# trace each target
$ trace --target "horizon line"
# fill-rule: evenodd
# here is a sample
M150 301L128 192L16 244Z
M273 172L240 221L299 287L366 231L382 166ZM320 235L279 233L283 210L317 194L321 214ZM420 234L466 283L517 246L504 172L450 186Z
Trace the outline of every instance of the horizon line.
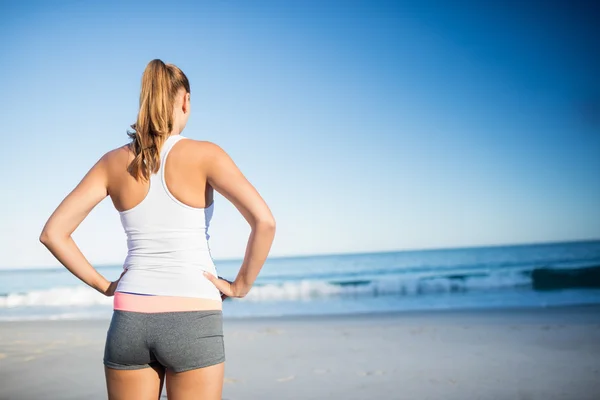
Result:
M600 242L600 238L574 239L556 241L526 242L517 243L489 244L449 247L427 247L398 249L351 252L323 253L318 253L298 255L278 255L270 256L266 259L291 259L321 257L328 257L362 255L385 254L403 252L434 251L457 250L475 249L501 247L519 247L524 246L547 245L595 242ZM55 265L51 266L33 266L11 267L4 267L0 266L0 271L33 270L48 270L65 268L61 265ZM214 259L215 262L224 262L243 261L243 258L222 258ZM119 267L118 263L114 264L98 264L93 268L104 268Z

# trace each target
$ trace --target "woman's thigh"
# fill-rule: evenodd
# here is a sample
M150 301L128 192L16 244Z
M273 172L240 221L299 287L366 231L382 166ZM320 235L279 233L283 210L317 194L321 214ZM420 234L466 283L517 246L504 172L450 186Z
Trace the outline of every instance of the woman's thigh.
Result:
M127 400L131 399L150 400L157 400L160 398L165 376L165 369L159 363L152 363L150 367L146 368L131 370L122 370L110 368L105 366L105 374L109 400Z
M182 372L174 372L167 369L166 383L167 395L169 400L195 400L199 399L206 400L221 400L224 378L225 361L206 367L198 368Z

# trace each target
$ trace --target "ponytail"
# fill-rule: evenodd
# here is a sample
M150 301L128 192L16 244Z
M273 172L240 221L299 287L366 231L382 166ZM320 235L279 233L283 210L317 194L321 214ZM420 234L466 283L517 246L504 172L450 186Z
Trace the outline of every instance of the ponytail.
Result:
M174 65L165 63L159 59L154 59L147 66L142 77L141 90L139 104L140 106L136 123L130 126L134 130L127 132L132 141L130 145L135 157L128 167L128 172L137 180L149 180L151 174L157 172L160 165L160 150L173 129L173 113L176 93L183 87L190 94L190 88L188 80L184 73Z

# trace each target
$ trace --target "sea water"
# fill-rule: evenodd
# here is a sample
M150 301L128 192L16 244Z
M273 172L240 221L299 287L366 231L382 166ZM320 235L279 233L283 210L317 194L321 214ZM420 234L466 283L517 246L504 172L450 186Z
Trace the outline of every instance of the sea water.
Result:
M249 294L241 299L227 299L223 305L224 318L266 316L280 316L365 313L410 310L428 310L485 309L501 307L542 307L600 303L600 241L432 250L269 258ZM113 300L98 293L81 282L63 268L0 270L0 320L71 319L109 319ZM230 280L234 280L242 260L215 260L218 274ZM108 279L117 279L122 270L122 266L102 266L96 268Z

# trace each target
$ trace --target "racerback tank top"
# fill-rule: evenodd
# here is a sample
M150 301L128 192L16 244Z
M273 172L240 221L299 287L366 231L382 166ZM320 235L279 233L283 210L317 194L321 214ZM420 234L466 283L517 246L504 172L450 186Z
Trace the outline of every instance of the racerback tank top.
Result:
M118 283L116 291L151 295L193 297L212 299L221 301L220 292L201 272L206 271L217 276L217 272L210 251L208 230L214 207L214 202L206 208L197 208L189 206L176 199L167 187L164 170L169 152L176 143L187 138L180 135L172 135L165 142L160 152L160 166L157 173L151 175L149 189L145 198L133 208L119 213L127 239L128 252L123 266L126 271Z

